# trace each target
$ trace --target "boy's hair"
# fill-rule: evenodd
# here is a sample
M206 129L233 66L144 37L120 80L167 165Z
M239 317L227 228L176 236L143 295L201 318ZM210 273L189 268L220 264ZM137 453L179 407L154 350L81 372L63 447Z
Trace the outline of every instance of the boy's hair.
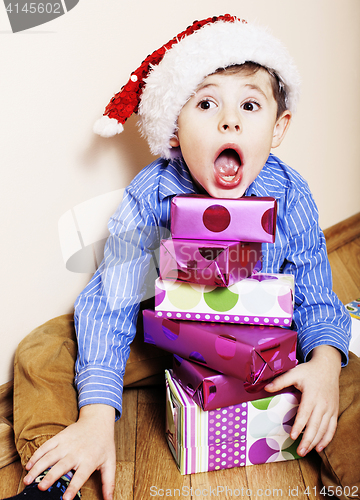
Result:
M225 68L220 68L215 71L216 74L240 74L245 73L248 75L252 75L256 73L261 69L265 71L269 76L274 98L277 104L277 114L276 119L278 119L287 108L286 101L286 92L285 87L281 80L275 72L259 64L250 61L240 65L232 65Z

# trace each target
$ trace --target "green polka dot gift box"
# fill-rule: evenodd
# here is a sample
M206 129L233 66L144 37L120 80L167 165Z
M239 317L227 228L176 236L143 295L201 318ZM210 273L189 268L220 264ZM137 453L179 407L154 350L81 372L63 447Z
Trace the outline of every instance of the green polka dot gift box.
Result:
M173 377L171 371L166 371L166 438L178 468L182 474L188 474L265 463L289 460L299 458L296 452L298 442L292 440L289 434L299 405L300 393L295 390L252 401L242 403L209 411L203 411L181 387Z
M219 322L260 325L271 325L287 327L291 326L294 302L294 279L292 275L282 274L267 274L257 273L228 287L209 286L201 284L157 279L155 283L155 309L157 317L185 320Z

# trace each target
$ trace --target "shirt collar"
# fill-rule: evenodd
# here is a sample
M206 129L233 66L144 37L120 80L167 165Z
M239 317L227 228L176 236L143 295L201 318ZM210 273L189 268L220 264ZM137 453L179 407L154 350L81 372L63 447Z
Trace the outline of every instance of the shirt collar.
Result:
M162 168L162 175L160 176L159 187L159 196L161 201L170 196L181 194L198 193L196 186L194 184L187 166L181 156L170 161L164 160L164 164Z
M245 192L245 196L272 197L279 200L282 196L284 191L284 184L275 176L275 172L274 165L279 167L281 162L277 157L272 154L270 154L267 161L262 169L254 181L250 185Z

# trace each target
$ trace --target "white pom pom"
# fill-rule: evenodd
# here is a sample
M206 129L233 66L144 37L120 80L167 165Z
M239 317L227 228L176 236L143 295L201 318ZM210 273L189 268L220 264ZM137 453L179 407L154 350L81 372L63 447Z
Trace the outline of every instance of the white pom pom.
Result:
M109 117L105 115L100 118L100 119L96 121L93 127L93 131L97 134L103 137L112 137L116 135L121 133L124 129L123 125L113 118L109 118Z

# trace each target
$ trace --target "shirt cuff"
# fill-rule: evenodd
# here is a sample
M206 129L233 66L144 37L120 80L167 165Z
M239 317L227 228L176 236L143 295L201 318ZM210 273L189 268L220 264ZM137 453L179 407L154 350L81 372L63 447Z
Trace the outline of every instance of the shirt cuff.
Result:
M306 361L307 357L314 348L321 345L329 345L339 350L342 357L342 366L346 366L348 362L348 355L350 338L347 337L343 330L331 324L322 323L320 324L314 324L309 326L298 335L298 347L303 356L304 361Z
M78 392L78 403L79 409L84 406L91 404L105 404L114 407L116 412L116 421L121 417L122 409L123 377L117 372L108 367L100 366L86 366L75 378L75 382Z

